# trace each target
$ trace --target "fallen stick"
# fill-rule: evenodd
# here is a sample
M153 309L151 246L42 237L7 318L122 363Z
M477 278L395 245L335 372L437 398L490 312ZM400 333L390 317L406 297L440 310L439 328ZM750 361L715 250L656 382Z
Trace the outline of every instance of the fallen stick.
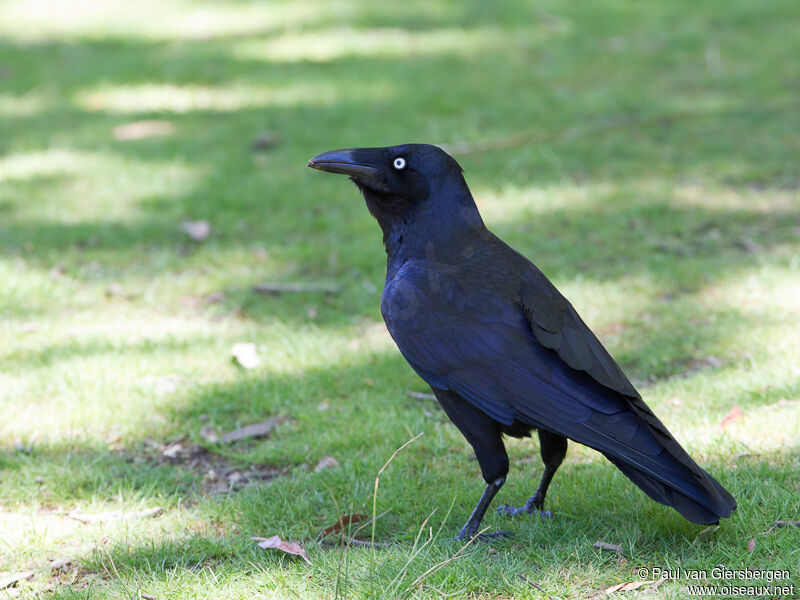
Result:
M254 285L252 289L256 293L268 295L277 295L285 293L321 293L334 294L339 292L339 287L334 284L313 284L291 283L275 283L268 282Z

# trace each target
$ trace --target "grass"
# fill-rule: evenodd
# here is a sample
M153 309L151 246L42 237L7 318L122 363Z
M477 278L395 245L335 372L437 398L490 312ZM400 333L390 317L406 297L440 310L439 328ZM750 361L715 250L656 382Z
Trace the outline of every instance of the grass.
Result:
M0 573L32 569L35 577L12 591L55 598L178 598L585 597L616 583L639 580L633 567L789 569L797 582L798 528L769 529L775 520L800 519L800 369L800 169L797 2L503 2L107 2L61 3L8 0L0 4L0 512ZM379 232L352 185L305 170L305 160L323 150L409 141L495 146L458 156L489 227L538 264L573 302L686 448L736 495L741 508L707 540L694 541L700 529L647 499L599 455L573 444L548 496L554 520L486 518L486 526L516 531L513 539L465 547L453 541L483 485L465 440L433 405L405 394L426 389L399 355L381 324L378 305L384 266ZM239 491L209 495L204 471L158 458L157 447L184 436L184 444L206 444L224 468L273 469L281 475ZM315 535L344 513L372 513L375 475L396 449L419 432L382 473L376 501L378 549L316 546ZM496 503L521 503L532 492L541 468L535 441L509 442L512 472ZM227 446L208 444L199 433L208 424L224 432L275 415L288 417L268 438ZM336 283L338 294L255 295L251 286L262 281ZM85 524L68 517L69 512L134 511L158 505L166 510L156 519ZM277 535L306 545L312 565L255 546L249 537ZM174 128L142 139L115 139L114 128L140 120L167 120ZM259 344L262 366L244 372L230 362L230 346L241 341ZM208 219L210 239L196 244L178 230L183 219ZM684 582L667 582L655 597L685 598ZM625 546L624 558L594 549L597 539ZM74 558L66 573L51 574L48 558ZM720 422L735 405L744 415L722 429ZM254 151L253 141L268 134L280 142ZM338 459L339 467L314 472L326 455Z

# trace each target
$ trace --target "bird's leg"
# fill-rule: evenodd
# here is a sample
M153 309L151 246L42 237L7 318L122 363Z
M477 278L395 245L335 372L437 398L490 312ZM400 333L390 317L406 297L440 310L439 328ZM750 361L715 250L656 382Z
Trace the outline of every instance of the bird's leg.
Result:
M456 537L456 539L471 539L478 531L482 520L492 500L504 483L506 478L503 476L488 484L476 506L466 523ZM488 534L480 534L484 538L491 538L503 536L514 535L509 532L500 531Z
M453 392L432 388L437 399L445 412L462 433L473 448L481 470L482 476L487 485L480 499L468 520L457 536L457 539L471 539L479 530L480 525L491 501L505 482L509 467L508 457L502 439L502 432L499 424L486 414ZM514 534L503 531L489 534L481 534L481 538L486 539Z
M540 451L544 464L544 471L539 485L532 497L521 507L515 507L504 505L498 508L498 513L507 515L530 514L537 513L541 516L547 518L552 517L552 512L542 510L548 488L555 473L565 457L567 446L567 438L540 429L538 432L540 441Z

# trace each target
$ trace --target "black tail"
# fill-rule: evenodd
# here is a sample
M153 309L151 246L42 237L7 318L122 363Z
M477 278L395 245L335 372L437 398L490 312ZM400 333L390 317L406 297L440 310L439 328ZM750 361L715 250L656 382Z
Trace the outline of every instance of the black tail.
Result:
M607 458L621 470L625 475L651 498L659 503L672 507L688 520L698 524L716 524L720 518L728 518L737 506L735 499L721 484L695 464L695 469L688 469L671 457L671 472L682 471L681 476L677 482L671 476L668 482L662 477L647 472L632 464L606 454Z

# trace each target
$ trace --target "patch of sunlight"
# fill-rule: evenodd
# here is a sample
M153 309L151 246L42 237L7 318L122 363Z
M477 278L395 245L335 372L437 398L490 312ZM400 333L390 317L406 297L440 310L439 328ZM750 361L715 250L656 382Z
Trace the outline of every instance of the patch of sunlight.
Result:
M113 311L101 302L90 309L70 313L68 318L45 322L38 328L21 335L19 331L30 323L12 323L0 330L12 333L9 346L0 342L3 370L0 374L0 439L45 441L101 439L113 426L130 435L163 427L165 418L159 410L208 387L248 378L300 376L305 372L360 364L378 354L394 351L394 345L383 324L370 321L350 327L321 328L315 325L302 326L276 321L262 324L255 333L250 322L234 320L212 322L205 315L187 316L158 314L150 310ZM232 363L230 349L235 342L255 342L262 363L246 373ZM163 393L154 391L158 379L168 379L172 390Z
M82 533L84 524L69 517L52 512L34 512L30 511L22 512L9 511L0 509L0 529L3 533L3 541L16 540L18 544L23 540L30 540L35 537L38 542L48 544L57 543L77 533Z
M141 0L134 2L123 0L84 0L73 2L62 2L54 0L9 0L0 4L0 35L9 39L22 40L66 39L96 36L155 39L208 39L216 37L250 35L279 30L313 20L318 13L316 5L306 2L271 2L267 5L254 2L221 3L213 2Z
M491 49L506 49L527 46L541 37L544 30L534 29L513 33L499 28L469 29L452 28L418 31L390 28L359 29L342 28L303 32L286 32L278 38L257 40L246 40L233 45L232 52L236 58L248 60L262 60L275 63L300 61L327 62L349 56L418 56L444 53L469 56Z
M90 521L80 521L64 513L71 512L89 515L98 515L102 513L135 513L147 509L138 498L127 498L121 494L112 501L104 502L95 499L75 505L72 500L60 501L49 498L44 506L37 506L42 500L33 498L16 511L0 510L0 542L18 554L24 554L24 562L41 561L50 556L68 556L75 560L81 557L99 544L111 541L129 543L133 540L145 539L151 542L174 537L176 531L182 531L186 524L187 514L167 508L156 518L113 519ZM44 478L76 476L75 470L57 471L58 467L42 470L41 465L35 465L36 473L45 472ZM196 523L195 530L202 528L202 523ZM50 496L46 492L43 497Z
M766 453L772 451L790 451L794 454L800 446L800 430L797 426L800 421L800 397L781 401L752 410L743 410L743 416L733 421L725 428L725 432L733 441L745 447L754 453Z
M88 170L95 166L99 155L92 153L69 149L54 149L45 151L30 153L13 153L0 157L0 181L26 180L36 177L47 177L62 174L72 173L76 171Z
M690 207L698 207L718 209L736 209L751 212L767 213L781 211L797 213L800 209L800 197L796 190L772 188L738 187L729 187L717 186L709 187L694 183L673 186L670 192L670 203Z
M183 113L200 110L230 112L248 108L261 108L271 106L326 106L342 100L370 100L379 101L391 99L395 90L390 83L383 81L366 82L352 90L331 83L299 81L291 84L270 86L236 85L217 87L190 85L152 84L106 87L78 92L73 100L81 107L90 111L111 111L124 113L167 112Z
M632 315L637 315L647 310L652 299L654 287L651 278L644 276L632 276L611 280L603 280L585 279L579 272L573 279L554 279L553 283L573 305L586 323L604 340L615 337L620 332L622 323L630 319Z
M549 213L561 210L577 210L599 206L604 198L613 191L613 185L606 183L581 184L569 182L562 182L543 186L537 185L523 187L507 185L501 188L488 188L474 187L473 195L484 219L489 226L495 223L521 223L529 221L535 224L536 215Z
M797 336L800 341L800 275L800 253L794 265L787 268L770 265L749 269L718 281L706 287L697 294L699 300L708 306L719 307L727 306L748 315L757 316L767 313L777 316L789 323L794 323L797 328Z
M41 112L52 105L52 99L42 95L35 95L30 93L19 95L5 93L0 95L0 117L9 118L26 117L34 115Z
M107 152L88 152L65 148L55 148L31 153L13 153L0 158L0 182L25 184L24 194L15 194L12 185L4 195L10 199L11 211L4 218L17 221L39 219L51 222L74 223L96 220L100 214L104 220L129 220L140 213L138 201L144 198L187 194L201 175L200 170L178 160L153 162L143 161Z

